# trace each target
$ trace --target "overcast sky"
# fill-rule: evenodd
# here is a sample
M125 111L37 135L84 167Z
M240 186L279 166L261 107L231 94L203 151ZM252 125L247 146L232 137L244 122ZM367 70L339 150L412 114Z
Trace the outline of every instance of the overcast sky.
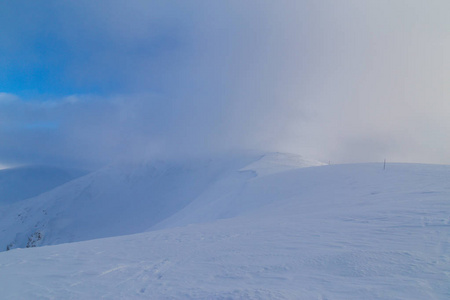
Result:
M450 2L446 0L419 0L204 1L94 1L88 0L66 1L19 1L2 1L0 11L0 165L35 163L94 167L122 157L149 157L199 155L239 150L281 151L297 153L328 162L397 161L431 163L450 163Z

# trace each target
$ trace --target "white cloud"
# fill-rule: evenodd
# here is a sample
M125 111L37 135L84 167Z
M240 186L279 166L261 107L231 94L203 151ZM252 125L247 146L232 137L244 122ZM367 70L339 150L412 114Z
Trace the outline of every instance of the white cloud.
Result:
M120 156L179 155L252 148L297 152L328 161L343 162L379 160L385 157L391 160L450 163L447 150L450 145L449 97L450 41L447 36L450 24L444 12L449 4L445 1L422 2L418 1L383 1L263 1L191 2L177 1L161 4L145 1L138 1L125 5L120 1L102 2L82 1L59 4L48 2L46 8L52 7L55 14L37 30L33 22L16 27L36 39L46 32L71 49L70 53L63 53L66 81L81 86L102 86L98 95L74 95L41 102L20 100L13 95L0 94L0 103L15 100L1 107L0 155L10 160L102 163ZM25 130L19 124L53 122L59 128L39 131L39 125ZM104 93L106 87L113 90L118 85L118 92Z

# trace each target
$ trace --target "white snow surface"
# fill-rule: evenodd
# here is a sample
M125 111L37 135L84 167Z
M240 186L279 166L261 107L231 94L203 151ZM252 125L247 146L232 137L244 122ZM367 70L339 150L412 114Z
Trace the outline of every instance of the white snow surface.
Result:
M334 165L259 172L254 160L243 162L221 164L214 176L205 176L200 188L193 193L188 203L180 201L167 217L151 227L148 232L87 241L25 249L15 249L0 253L0 299L450 299L450 166L409 164L388 164L386 170L379 164ZM280 153L258 160L262 166ZM66 184L53 193L60 193L70 185ZM89 178L75 181L80 185ZM176 190L185 192L189 188ZM35 197L28 205L37 201Z

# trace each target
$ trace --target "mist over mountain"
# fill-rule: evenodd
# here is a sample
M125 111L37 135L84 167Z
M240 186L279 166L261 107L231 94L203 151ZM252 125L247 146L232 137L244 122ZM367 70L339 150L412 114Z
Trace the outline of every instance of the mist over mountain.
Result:
M87 173L87 171L72 169L66 169L48 166L25 166L21 167L9 168L0 170L0 206L7 205L36 196L83 175Z
M450 187L449 183L450 113L450 0L287 0L167 1L17 0L0 2L0 238L0 299L450 299Z
M450 48L448 41L448 1L436 0L429 4L419 0L403 1L346 1L339 3L333 0L229 1L219 3L207 1L165 1L161 3L141 0L125 3L120 1L94 2L85 0L59 2L47 0L32 4L22 0L0 4L0 24L4 29L0 44L0 141L0 165L35 164L80 167L95 169L118 159L132 157L157 158L211 155L244 150L296 153L324 161L342 162L393 161L429 163L450 163L448 156L450 122L447 113L450 109L448 78Z

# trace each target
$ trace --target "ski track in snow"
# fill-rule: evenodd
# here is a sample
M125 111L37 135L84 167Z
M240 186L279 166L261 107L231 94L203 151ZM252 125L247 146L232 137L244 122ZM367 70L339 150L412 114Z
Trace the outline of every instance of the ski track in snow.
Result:
M211 189L205 196L198 198L157 227L161 229L137 234L29 249L16 249L0 254L0 299L330 299L450 299L450 166L390 164L385 172L380 164L360 164L355 165L337 165L267 172L259 176L244 177L247 183L220 200L228 203L215 201L229 187L234 185L235 178Z

